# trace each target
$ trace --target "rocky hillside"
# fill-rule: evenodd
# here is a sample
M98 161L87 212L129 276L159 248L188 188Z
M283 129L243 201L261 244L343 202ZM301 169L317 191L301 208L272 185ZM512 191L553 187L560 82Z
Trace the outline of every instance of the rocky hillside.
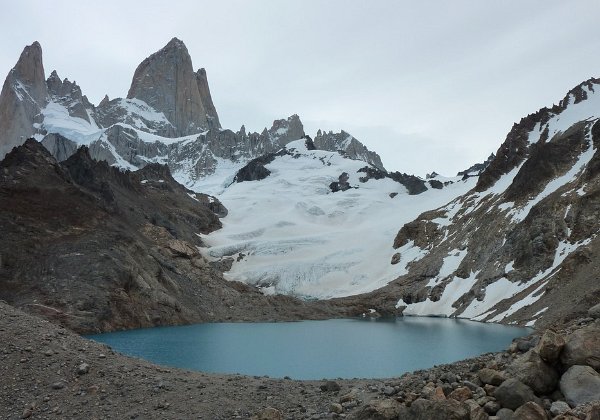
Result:
M408 271L384 289L370 297L390 312L395 307L406 315L456 316L485 321L515 323L540 326L556 320L568 321L599 301L600 245L598 219L600 212L600 122L600 81L592 78L575 88L556 106L545 108L525 118L515 125L471 191L434 210L425 212L401 228L394 241L395 259Z
M197 247L203 245L199 235L208 233L222 226L218 216L226 214L224 207L214 198L185 189L172 178L167 167L152 163L135 172L124 172L92 159L87 148L83 147L61 164L38 142L29 140L8 154L0 163L0 225L3 231L0 246L0 299L33 313L38 313L77 331L86 332L231 319L292 319L336 316L333 311L284 297L266 297L252 287L224 280L219 267L209 263L200 255Z

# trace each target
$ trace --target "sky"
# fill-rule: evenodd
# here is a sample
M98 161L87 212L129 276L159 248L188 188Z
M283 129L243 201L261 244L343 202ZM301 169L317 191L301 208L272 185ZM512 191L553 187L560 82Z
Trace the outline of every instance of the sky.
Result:
M237 130L243 123L249 131L260 131L277 119L298 113L311 137L319 129L350 132L372 150L379 153L386 169L422 175L433 171L451 176L496 151L515 122L544 106L550 106L564 97L567 91L589 77L600 77L600 38L596 21L600 13L600 2L596 0L411 1L397 0L318 0L126 1L105 0L101 2L22 0L4 3L0 24L0 78L10 72L24 47L36 40L42 44L46 77L54 68L61 77L76 81L95 105L107 94L112 98L126 96L135 68L144 58L163 47L173 36L184 40L195 68L206 67L212 96L223 127Z

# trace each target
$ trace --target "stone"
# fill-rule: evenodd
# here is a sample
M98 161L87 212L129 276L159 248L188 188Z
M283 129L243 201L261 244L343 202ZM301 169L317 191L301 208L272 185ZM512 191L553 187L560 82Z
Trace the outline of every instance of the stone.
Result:
M600 319L600 303L592 307L588 310L588 313L589 317L596 319Z
M399 390L394 387L390 386L386 386L385 388L384 386L383 394L386 396L391 396L395 395L398 391Z
M575 365L588 365L597 370L600 370L600 327L596 322L575 331L566 337L566 343L561 354L560 360L565 367L569 367Z
M512 417L514 416L514 411L510 409L506 408L502 408L496 413L496 417L500 420L516 420Z
M434 393L431 398L431 399L436 400L445 400L446 398L444 391L442 387L438 386L437 388L436 386Z
M484 368L478 371L478 376L483 384L489 384L495 386L500 385L506 378L503 372L496 370L488 368Z
M489 419L489 416L483 409L476 401L472 399L469 399L464 402L467 406L469 408L470 420L485 420Z
M452 383L457 382L457 377L454 373L450 372L446 372L442 374L440 378L442 381L443 382L451 384Z
M564 401L553 401L550 408L550 412L553 416L557 416L563 414L569 410L570 408L569 404Z
M320 390L324 392L336 392L340 390L340 386L337 382L333 381L328 381L321 385L320 386Z
M341 404L337 403L331 403L329 407L329 410L330 412L339 414L343 413L344 409Z
M560 335L550 330L546 330L541 337L536 349L542 360L552 364L557 361L563 348L565 344L564 338Z
M439 401L431 400L427 400L420 398L413 402L409 408L402 411L400 416L398 418L402 419L419 420L430 420L434 419L455 420L470 420L470 411L467 405L454 400Z
M77 368L76 373L79 375L83 375L89 373L90 366L86 363L81 363Z
M502 407L514 410L527 402L536 400L535 394L531 388L515 378L510 378L505 381L498 387L494 393L494 396Z
M528 386L537 394L542 395L550 393L556 388L559 377L558 372L551 366L542 360L539 354L533 348L523 355L515 359L507 369L508 373L516 378L523 383Z
M600 400L600 374L591 367L587 366L576 365L569 368L562 376L560 380L560 390L564 395L567 403L572 407L592 401Z
M405 407L397 401L393 399L385 399L381 400L373 400L364 406L350 418L356 420L388 420L397 419L402 411Z
M51 384L50 387L54 390L59 390L64 388L65 386L64 382L60 381L59 381Z
M272 407L268 407L264 409L255 414L252 418L252 420L283 420L283 415L281 411L276 409Z
M545 411L541 406L534 402L530 401L522 405L522 406L515 410L514 417L520 420L545 420L548 418Z
M181 257L190 259L198 255L199 251L194 247L190 245L186 242L178 239L174 239L169 241L167 245L170 250L176 255Z
M467 387L459 387L450 393L448 396L449 399L453 399L462 402L466 401L468 399L472 398L473 394L471 390Z
M396 253L392 256L391 263L393 265L394 265L398 264L401 260L401 255L400 253Z
M483 407L484 411L490 415L495 415L501 408L500 404L496 401L489 401L485 403Z

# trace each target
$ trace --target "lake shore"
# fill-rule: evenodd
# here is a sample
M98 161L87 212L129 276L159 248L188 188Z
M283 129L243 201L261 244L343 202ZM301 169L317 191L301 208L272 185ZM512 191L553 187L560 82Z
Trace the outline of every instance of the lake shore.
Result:
M478 373L482 368L493 366L501 369L517 357L518 351L485 354L475 358L406 374L399 378L385 379L370 379L303 381L234 375L215 375L158 366L145 361L120 355L106 346L86 339L68 330L37 317L29 315L4 303L0 303L0 352L2 383L0 387L0 410L4 419L29 418L86 418L193 419L265 418L308 419L331 418L370 418L367 413L388 401L401 405L423 396L424 389L430 384L440 383L463 388L462 383L478 383Z

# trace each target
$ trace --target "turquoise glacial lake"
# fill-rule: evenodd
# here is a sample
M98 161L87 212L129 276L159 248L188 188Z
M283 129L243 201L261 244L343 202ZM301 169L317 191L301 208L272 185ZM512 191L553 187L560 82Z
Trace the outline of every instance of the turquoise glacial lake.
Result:
M171 327L159 327L93 335L86 337L107 344L118 352L144 359L162 365L215 373L233 373L277 377L288 376L295 379L350 378L382 378L398 376L406 372L451 362L507 348L513 338L528 334L529 329L493 324L486 324L457 319L414 317L386 320L340 319L335 320L269 323L210 323Z

